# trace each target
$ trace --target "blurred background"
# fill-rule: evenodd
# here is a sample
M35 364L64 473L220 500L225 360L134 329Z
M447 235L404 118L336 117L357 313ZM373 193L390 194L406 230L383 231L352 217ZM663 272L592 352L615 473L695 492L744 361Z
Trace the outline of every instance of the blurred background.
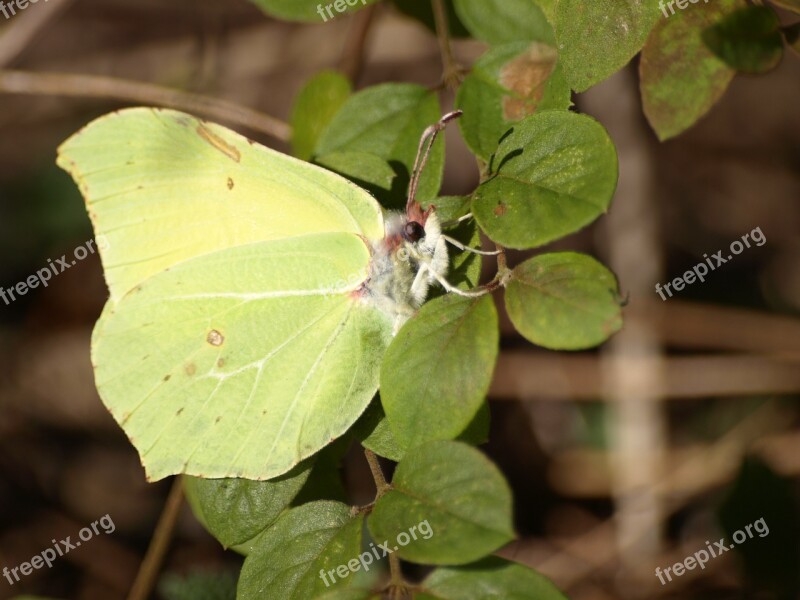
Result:
M507 320L490 399L492 429L486 452L499 464L514 488L519 539L499 554L541 570L574 600L629 598L787 599L800 598L800 186L800 57L787 53L778 69L759 77L737 77L721 102L693 130L660 145L642 115L635 63L576 99L577 109L597 117L609 131L620 155L620 185L609 215L551 247L590 252L612 267L628 300L624 330L595 352L559 353L537 349L517 336ZM298 25L273 21L245 0L60 0L34 5L0 25L0 281L6 290L92 238L92 231L77 188L54 164L57 145L90 120L118 107L163 102L161 91L102 79L111 77L219 98L287 120L295 93L322 68L343 68L361 87L387 81L411 81L435 88L441 84L442 64L436 38L423 24L384 4L324 24ZM135 451L102 405L93 384L88 341L107 294L98 257L91 254L49 282L0 308L0 566L14 567L103 516L110 515L116 528L12 585L0 577L0 599L23 594L83 600L126 598L169 494L171 481L147 484ZM152 598L176 599L176 581L191 576L200 590L233 589L241 557L223 550L184 506L172 511L177 517ZM668 282L758 227L766 239L663 302L654 286ZM761 519L770 531L662 585L655 573ZM469 194L478 183L478 169L455 127L448 131L445 194ZM342 465L343 492L353 503L369 500L374 486L361 453L350 452ZM459 63L469 66L486 48L481 42L456 39L453 48ZM286 143L227 120L228 125L265 144L286 151ZM29 76L25 73L89 74L100 78ZM452 95L442 92L443 111L452 107ZM528 255L511 255L512 266Z

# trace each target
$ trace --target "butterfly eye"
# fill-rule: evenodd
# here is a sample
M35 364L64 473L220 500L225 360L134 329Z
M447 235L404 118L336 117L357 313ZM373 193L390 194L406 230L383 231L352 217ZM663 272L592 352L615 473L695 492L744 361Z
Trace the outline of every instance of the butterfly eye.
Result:
M408 241L412 242L416 242L420 240L425 234L424 228L418 222L414 221L410 221L405 225L404 230L404 236Z

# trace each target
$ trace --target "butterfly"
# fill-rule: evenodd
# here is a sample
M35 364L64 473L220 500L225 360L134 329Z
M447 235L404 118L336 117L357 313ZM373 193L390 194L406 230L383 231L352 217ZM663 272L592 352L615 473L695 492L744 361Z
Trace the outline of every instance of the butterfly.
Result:
M71 174L83 194L96 235L108 240L101 257L110 296L92 334L92 355L96 384L103 402L136 447L149 481L180 473L210 478L233 477L267 479L279 476L344 433L363 412L377 391L381 359L392 337L425 300L433 283L461 296L483 292L459 290L447 281L448 243L470 250L445 234L435 207L424 209L415 198L419 177L439 132L461 112L449 113L423 133L404 211L385 211L369 193L335 173L266 148L222 126L171 110L133 107L98 118L65 142L59 149L58 164Z

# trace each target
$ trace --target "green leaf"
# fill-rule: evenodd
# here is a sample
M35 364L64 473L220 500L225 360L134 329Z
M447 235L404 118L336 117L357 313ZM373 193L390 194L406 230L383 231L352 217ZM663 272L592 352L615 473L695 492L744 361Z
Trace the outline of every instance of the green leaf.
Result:
M483 444L488 441L491 422L491 413L488 400L483 402L481 406L473 419L459 435L455 441L461 441L475 446Z
M448 295L427 302L411 320L407 322L392 341L385 355L381 372L381 400L394 436L402 448L409 449L428 441L456 438L474 418L488 391L498 351L498 318L491 295L476 298Z
M279 598L283 600L303 600L319 597L333 586L348 587L353 581L353 573L347 570L347 574L341 577L336 574L327 577L327 586L320 574L321 569L328 572L359 556L361 545L363 516L352 517L348 506L334 502L316 502L294 508L283 514L260 539L244 562L239 581L237 598L244 600L267 598Z
M167 574L162 577L158 584L158 594L166 600L235 600L237 580L235 574L228 572L208 572L194 571L187 575Z
M575 91L582 92L605 79L626 65L643 46L651 30L662 15L658 7L658 0L558 0L556 29L557 45L567 81Z
M395 7L403 13L423 23L432 33L436 33L434 13L430 2L421 2L418 0L392 0ZM471 35L464 26L454 9L453 0L445 0L445 6L447 14L450 36L454 38L465 38Z
M292 501L292 506L299 506L306 503L322 500L330 500L347 503L348 499L341 473L342 460L352 445L353 437L350 431L329 445L313 457L314 462L307 480L303 487Z
M404 201L406 190L399 189L398 184L400 184L395 172L385 160L375 155L364 152L340 151L320 156L315 159L316 163L330 170L347 178L369 192L384 206L392 206Z
M351 96L336 115L320 139L316 151L317 156L339 151L355 151L373 154L390 163L398 175L398 187L406 191L417 153L420 137L426 128L441 119L440 107L436 94L419 85L389 83L368 88ZM418 201L430 200L436 197L441 186L444 164L444 148L441 140L436 143L420 182Z
M334 590L317 597L313 600L381 600L382 594L373 592L368 589L360 588L353 588L349 589L345 588L345 589Z
M462 217L470 212L471 198L468 196L442 196L430 201L421 203L424 210L433 205L441 222L446 225L448 221L454 221Z
M304 160L310 160L319 137L351 93L351 85L348 79L336 71L327 70L319 73L315 76L301 89L295 100L290 119L292 130L292 137L291 141L294 155Z
M318 23L326 22L334 18L357 11L367 5L379 0L329 0L325 2L318 0L250 0L269 15L285 20ZM330 11L326 10L327 5L331 5Z
M774 68L779 64L783 54L783 44L780 29L780 22L774 10L763 6L749 6L728 15L716 24L703 31L703 40L709 49L734 69L746 73L764 73Z
M571 105L571 93L563 75L555 48L542 42L517 42L492 48L476 62L470 74L464 79L456 98L456 106L464 111L459 124L467 144L474 153L486 162L495 151L501 138L515 123L539 110L554 109L568 109Z
M671 18L662 20L651 33L643 49L640 64L641 91L645 115L662 141L682 133L708 112L724 93L735 74L734 70L708 50L702 39L703 30L717 21L724 15L745 5L744 0L718 0L713 4L696 9L680 10Z
M417 596L417 600L486 600L496 598L506 600L567 600L566 596L562 593L544 576L526 566L497 557L489 557L476 563L461 567L439 568L432 572L422 584L423 594Z
M473 193L473 214L484 232L496 242L510 248L530 248L542 245L578 230L590 223L607 210L615 190L618 176L618 166L615 148L602 125L587 116L564 111L544 111L520 121L502 141L492 162L493 176Z
M397 442L386 418L382 404L379 399L374 401L354 427L356 434L364 447L373 451L378 455L399 463L405 454L405 450ZM473 419L457 437L456 441L462 441L471 445L479 445L485 443L488 439L491 415L488 401L484 401Z
M409 450L397 467L392 482L392 489L378 500L368 520L369 531L375 540L382 540L404 560L426 564L464 564L485 556L513 539L511 492L500 471L479 451L461 442L439 441L425 444Z
M381 401L378 397L368 408L354 427L355 434L363 446L378 455L396 462L400 461L405 453L405 449L398 444L386 418Z
M477 38L492 44L500 44L517 41L536 40L553 43L554 39L552 28L538 4L533 0L454 0L456 11L467 29Z
M506 305L510 319L518 331L531 342L551 349L574 350L589 348L601 343L622 327L622 320L617 283L614 275L601 264L587 255L569 252L560 252L541 255L528 260L516 267L506 290Z
M217 479L205 479L193 477L183 477L187 499L194 513L208 531L226 547L230 547L245 544L269 527L290 504L308 478L311 467L311 461L299 465L287 474L269 481L257 481L233 478Z

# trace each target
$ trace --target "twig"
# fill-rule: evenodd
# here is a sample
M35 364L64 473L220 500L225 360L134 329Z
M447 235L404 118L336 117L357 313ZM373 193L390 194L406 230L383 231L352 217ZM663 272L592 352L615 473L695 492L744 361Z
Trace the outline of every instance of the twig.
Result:
M14 70L0 70L0 93L55 95L77 97L96 97L163 106L200 114L243 126L286 142L291 136L291 127L279 119L240 105L224 100L182 91L147 83L100 76L56 73L37 73Z
M363 68L366 44L370 27L377 9L378 4L371 4L356 13L353 17L353 21L345 43L340 61L339 69L355 86Z
M8 66L17 58L37 35L43 29L69 6L72 0L58 0L58 1L27 12L14 18L0 36L0 67Z
M364 452L370 468L376 486L378 498L385 494L391 487L386 480L376 454L367 448L364 448Z
M443 65L443 80L445 85L451 89L457 88L460 83L461 75L460 77L461 70L454 59L449 34L449 25L444 0L432 0L432 6L434 15L437 38L438 43Z
M157 525L151 542L128 597L128 600L147 600L150 596L153 589L177 522L183 502L183 482L181 477L176 477L173 482L172 487Z

